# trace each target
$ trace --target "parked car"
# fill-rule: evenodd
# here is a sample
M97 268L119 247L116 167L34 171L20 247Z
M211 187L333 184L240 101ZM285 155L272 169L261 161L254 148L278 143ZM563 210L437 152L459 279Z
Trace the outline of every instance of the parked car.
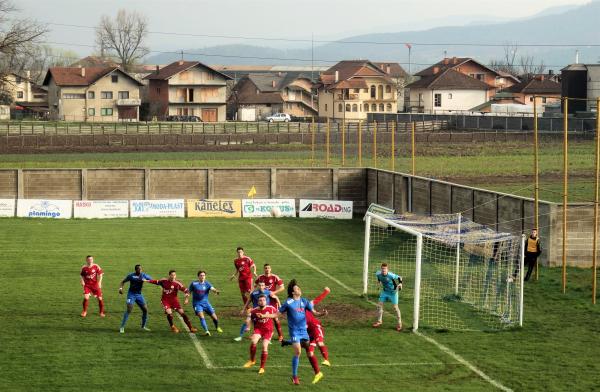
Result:
M181 115L170 115L166 117L166 121L171 122L202 122L202 119L197 116Z
M289 114L283 113L277 113L270 116L266 117L265 121L272 122L290 122L291 118Z

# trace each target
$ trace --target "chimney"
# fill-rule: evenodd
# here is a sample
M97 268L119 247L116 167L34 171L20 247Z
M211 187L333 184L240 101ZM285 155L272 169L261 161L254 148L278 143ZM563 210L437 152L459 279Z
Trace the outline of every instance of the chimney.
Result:
M160 67L158 66L160 65L156 65L155 68L155 74L159 74Z
M31 74L30 70L27 70L26 73L26 78L29 80L31 78Z
M550 69L549 71L549 75L551 76L554 75L554 70Z
M280 77L282 76L282 72L280 70L278 73L279 78Z
M433 74L435 75L439 73L440 69L440 68L436 66L434 67L433 68Z
M275 80L272 80L272 86L274 89L276 84Z
M454 65L458 64L458 60L457 57L453 57L453 63Z
M81 67L81 77L85 77L85 67Z
M444 58L443 63L444 65L448 65L449 64L449 60L448 58Z
M182 66L184 63L184 61L183 60L179 60L178 63L178 65Z
M336 84L339 80L339 71L336 70L335 73L335 82Z
M386 67L386 72L389 76L390 72L390 68L389 63Z

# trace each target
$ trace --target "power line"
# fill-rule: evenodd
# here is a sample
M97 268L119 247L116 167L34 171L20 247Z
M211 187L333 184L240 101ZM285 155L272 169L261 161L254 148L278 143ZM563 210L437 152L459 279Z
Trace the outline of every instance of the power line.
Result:
M454 46L477 47L561 47L565 48L572 47L600 47L600 44L584 43L519 43L488 43L466 42L432 42L392 41L388 42L378 41L361 41L339 40L323 40L301 39L254 36L232 35L222 35L157 31L148 31L148 34L175 36L181 36L207 38L232 39L267 41L293 42L297 43L301 42L306 43L350 44L385 45L391 45L396 46L409 44L413 46ZM72 24L49 22L41 22L48 25L79 28L96 30L96 27L92 26Z
M309 62L330 63L334 64L339 62L341 60L325 59L297 58L287 57L274 57L252 56L233 55L212 53L177 51L167 51L149 50L148 53L163 54L170 54L180 56L182 55L228 58L259 60L291 61L304 62ZM70 43L46 41L41 41L41 43L52 45L75 46L79 47L96 48L96 45ZM542 66L556 68L562 68L566 66L565 64L560 65L544 64L533 64L530 66ZM411 62L410 65L422 66L427 67L438 63L417 63ZM516 65L502 65L506 67L520 68L520 65L514 64ZM402 65L406 65L409 63L389 60L392 62Z

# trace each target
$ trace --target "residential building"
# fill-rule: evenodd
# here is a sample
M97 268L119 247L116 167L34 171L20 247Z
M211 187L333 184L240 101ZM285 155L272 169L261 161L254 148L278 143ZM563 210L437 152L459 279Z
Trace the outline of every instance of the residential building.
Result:
M406 86L410 91L410 110L416 112L432 113L433 112L445 113L457 111L466 111L483 103L488 101L488 94L490 87L487 83L482 80L468 76L450 67L443 69L435 67L430 75L423 76L418 80Z
M375 62L375 64L389 76L393 80L396 87L397 95L397 99L398 111L405 111L405 104L407 92L406 86L409 80L409 75L402 67L399 63L389 62Z
M71 121L138 121L139 117L140 95L140 82L116 67L52 67L47 72L43 84L48 90L48 101L51 119Z
M546 78L545 75L538 75L534 77L527 77L521 82L501 91L504 93L511 93L517 103L533 106L534 102L534 97L538 95L537 104L543 106L553 103L560 102L561 98L561 84Z
M22 118L27 116L31 117L46 118L48 111L48 102L47 91L41 86L35 83L30 77L30 72L26 71L25 76L14 73L7 74L3 79L0 89L7 92L12 97L11 113L13 118Z
M562 74L561 83L562 97L575 98L579 100L569 100L568 113L573 113L597 110L597 99L600 98L600 64L584 64L576 63L568 66L561 70Z
M509 74L495 70L471 58L463 58L453 57L451 58L445 58L439 62L415 74L415 76L423 78L442 73L450 69L485 83L488 85L485 102L490 99L499 91L508 88L514 84L519 83L519 79Z
M285 113L297 117L314 117L318 115L316 100L313 94L313 83L310 77L302 74L279 72L275 73L252 73L240 79L233 89L228 102L233 112L237 113L236 118L245 121L254 121L276 113Z
M212 68L197 61L187 61L179 60L161 68L157 66L155 71L144 78L149 81L148 88L149 112L151 117L162 119L170 115L198 116L205 122L226 121L226 84L230 77Z
M352 121L365 120L368 113L396 113L398 109L398 94L396 82L383 70L373 62L366 60L346 60L338 63L322 73L318 85L318 117L331 119L337 121Z

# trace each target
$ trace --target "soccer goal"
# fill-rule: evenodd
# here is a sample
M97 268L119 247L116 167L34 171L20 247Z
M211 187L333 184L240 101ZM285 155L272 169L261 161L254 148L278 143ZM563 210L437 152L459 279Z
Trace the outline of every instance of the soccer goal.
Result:
M400 306L413 302L413 330L424 327L442 330L499 330L523 324L523 284L524 236L497 232L487 227L463 218L460 214L450 214L423 216L411 214L403 215L386 215L369 212L365 215L365 226L363 280L363 295L375 301L379 293L375 274L382 262L388 263L390 271L403 276L403 289L400 293Z

